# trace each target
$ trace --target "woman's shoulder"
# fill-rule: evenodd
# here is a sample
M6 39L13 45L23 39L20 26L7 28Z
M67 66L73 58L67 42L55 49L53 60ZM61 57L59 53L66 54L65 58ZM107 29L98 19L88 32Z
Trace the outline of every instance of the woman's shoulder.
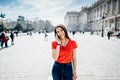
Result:
M77 48L77 44L75 40L71 40L70 38L69 42L70 40L70 44L72 44L73 48Z
M72 43L76 43L76 41L72 39L70 39L68 40Z

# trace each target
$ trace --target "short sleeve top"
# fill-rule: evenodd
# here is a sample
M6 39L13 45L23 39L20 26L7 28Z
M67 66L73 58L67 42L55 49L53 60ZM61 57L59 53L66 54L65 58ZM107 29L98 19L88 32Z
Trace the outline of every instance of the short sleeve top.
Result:
M77 48L77 43L73 40L69 39L68 43L63 47L64 46L60 46L60 50L58 60L57 58L56 62L63 63L67 63L72 62L73 50ZM52 49L56 49L57 45L57 41L53 41L52 44Z

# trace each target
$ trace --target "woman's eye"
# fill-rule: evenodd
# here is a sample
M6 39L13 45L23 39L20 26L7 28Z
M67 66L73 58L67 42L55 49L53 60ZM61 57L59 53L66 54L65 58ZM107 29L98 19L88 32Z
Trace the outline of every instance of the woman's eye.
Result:
M62 29L61 31L63 31Z
M59 31L56 32L59 33Z

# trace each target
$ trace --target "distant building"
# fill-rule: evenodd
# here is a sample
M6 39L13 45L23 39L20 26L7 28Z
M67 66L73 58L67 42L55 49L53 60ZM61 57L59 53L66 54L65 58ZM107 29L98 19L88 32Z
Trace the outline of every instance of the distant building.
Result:
M80 26L79 29L81 31L88 31L89 29L88 22L88 18L89 8L85 7L82 7L81 13L80 11L79 14L79 21L78 22Z
M80 30L97 31L101 31L103 27L104 31L112 30L115 31L120 30L120 0L99 0L92 5L93 6L87 7L83 7L81 11L79 12L74 11L68 12L66 13L65 17L64 21L65 19L65 24L68 28L72 29L76 29L76 27L74 26L71 27L72 24L77 25L78 29Z
M120 30L120 0L100 0L98 1L90 7L90 11L88 16L89 16L88 20L91 25L91 27L93 30L94 31L101 31L101 30L103 26L104 31L106 31L106 32L110 30L115 31Z
M64 18L65 22L65 25L69 31L77 31L79 27L78 28L79 24L78 26L79 20L79 12L71 11L72 12L67 12L65 16L65 20Z

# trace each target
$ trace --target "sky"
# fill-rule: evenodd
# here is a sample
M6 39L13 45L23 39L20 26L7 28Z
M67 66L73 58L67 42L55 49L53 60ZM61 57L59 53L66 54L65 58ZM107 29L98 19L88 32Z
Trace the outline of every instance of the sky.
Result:
M20 15L25 17L25 20L50 20L50 22L54 25L60 24L64 24L64 18L67 12L70 11L80 11L81 9L81 7L86 6L91 6L91 4L92 4L96 1L98 0L0 0L0 9L1 13L2 13L6 15L5 18L8 19L13 20L17 20L17 17Z

